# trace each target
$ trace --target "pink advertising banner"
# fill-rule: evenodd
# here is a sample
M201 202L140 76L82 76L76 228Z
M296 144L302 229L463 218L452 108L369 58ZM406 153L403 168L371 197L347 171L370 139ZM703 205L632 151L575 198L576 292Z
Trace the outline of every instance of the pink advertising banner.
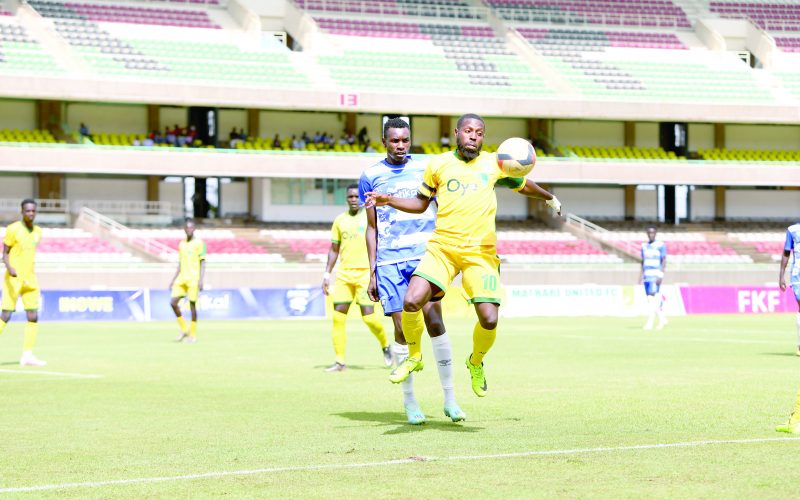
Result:
M682 286L680 289L686 313L691 314L720 313L743 313L752 314L789 312L797 312L798 308L796 300L790 287L783 293L778 287L753 286Z

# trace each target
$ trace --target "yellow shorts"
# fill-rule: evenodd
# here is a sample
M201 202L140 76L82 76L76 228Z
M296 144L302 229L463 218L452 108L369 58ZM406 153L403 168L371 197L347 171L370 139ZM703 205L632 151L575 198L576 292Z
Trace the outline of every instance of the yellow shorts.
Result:
M350 304L355 300L359 306L374 306L373 302L368 298L367 291L370 276L368 269L346 269L337 271L335 282L332 295L333 304Z
M457 247L445 245L435 241L428 241L426 253L413 274L423 278L445 291L460 271L462 275L462 285L470 303L487 302L501 304L501 290L499 270L500 261L496 254L496 248L492 246L477 246Z
M25 310L38 310L40 303L40 291L37 276L25 278L19 277L14 278L5 272L2 291L2 310L11 311L15 311L18 298L21 296L23 304Z
M179 298L186 297L191 302L197 302L199 295L199 280L188 280L179 278L174 282L171 293L172 298Z

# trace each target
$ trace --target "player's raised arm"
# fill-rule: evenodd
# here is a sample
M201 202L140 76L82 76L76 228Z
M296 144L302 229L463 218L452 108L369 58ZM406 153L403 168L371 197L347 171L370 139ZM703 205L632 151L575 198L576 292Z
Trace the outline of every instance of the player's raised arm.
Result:
M369 263L370 275L370 279L367 291L369 298L374 302L379 302L379 297L377 287L376 271L377 253L377 218L375 208L366 208L367 224L365 235Z
M786 240L785 241L784 250L781 258L779 276L779 286L782 291L786 291L786 286L785 273L789 260L792 250L794 247L794 241L791 232L787 230ZM4 255L4 261L5 259L5 253Z
M557 197L533 181L527 178L512 178L508 177L497 181L501 185L507 183L513 189L517 188L517 192L523 195L531 198L545 200L547 206L552 209L560 215L561 213L561 204ZM524 180L524 184L519 189L519 183Z
M369 192L366 195L365 207L369 208L381 206L389 206L398 210L410 213L423 213L428 209L431 199L419 193L416 198L399 198L385 193Z

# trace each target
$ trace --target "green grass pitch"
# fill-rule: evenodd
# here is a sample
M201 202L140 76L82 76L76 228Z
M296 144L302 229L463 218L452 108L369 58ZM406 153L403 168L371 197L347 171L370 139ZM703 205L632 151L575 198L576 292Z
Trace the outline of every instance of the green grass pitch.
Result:
M642 332L642 318L541 318L501 320L497 343L485 360L490 394L481 400L472 394L463 360L471 348L471 322L450 320L458 398L469 419L454 425L444 415L435 363L416 376L417 395L429 422L416 428L405 424L399 387L389 384L377 344L353 314L348 325L348 372L327 374L321 368L333 360L328 321L249 321L201 322L197 345L176 344L174 323L42 324L37 354L50 363L42 369L19 368L22 322L11 323L0 339L0 495L36 498L214 498L223 497L375 498L686 497L791 497L797 494L795 473L800 442L773 431L789 415L800 380L800 358L794 357L795 331L793 315L675 317L663 332ZM424 340L424 357L431 361L430 342Z

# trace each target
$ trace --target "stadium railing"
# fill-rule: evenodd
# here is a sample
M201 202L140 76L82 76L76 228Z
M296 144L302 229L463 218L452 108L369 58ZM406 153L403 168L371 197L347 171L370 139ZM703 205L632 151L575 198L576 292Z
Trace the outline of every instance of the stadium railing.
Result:
M640 259L640 248L639 244L629 241L611 242L609 236L611 232L600 226L571 213L567 213L564 217L566 227L577 233L582 237L594 241L607 250L617 250L622 252L629 257L636 259Z
M81 210L77 221L76 226L99 236L116 240L135 250L145 253L150 258L164 262L173 262L177 260L177 252L172 248L152 238L144 237L135 231L131 231L128 227L103 214L84 206Z

